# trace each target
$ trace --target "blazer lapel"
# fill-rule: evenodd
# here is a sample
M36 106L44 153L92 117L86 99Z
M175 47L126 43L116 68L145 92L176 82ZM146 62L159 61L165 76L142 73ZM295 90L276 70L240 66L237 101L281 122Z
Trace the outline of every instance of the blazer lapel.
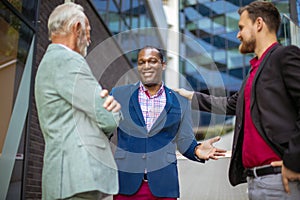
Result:
M135 85L134 86L131 91L132 93L130 100L130 106L132 106L133 110L133 112L136 112L132 115L138 116L136 117L138 118L140 123L138 124L141 125L146 129L146 125L145 122L140 105L138 101L138 95L139 87L139 83L138 83Z
M157 127L159 131L160 130L161 130L160 124L165 124L160 122L165 122L168 116L167 115L169 111L173 104L173 101L174 95L173 95L171 90L164 86L166 97L166 104L163 110L151 128L151 130L149 132L150 135L152 135L156 134L157 130L156 132Z
M265 65L265 63L269 60L269 56L273 53L272 52L280 45L278 44L276 45L270 49L268 53L267 53L262 61L262 62L257 70L257 71L254 78L252 83L251 98L251 105L250 107L252 111L252 109L256 98L255 93L255 89L254 89L258 78L262 71Z

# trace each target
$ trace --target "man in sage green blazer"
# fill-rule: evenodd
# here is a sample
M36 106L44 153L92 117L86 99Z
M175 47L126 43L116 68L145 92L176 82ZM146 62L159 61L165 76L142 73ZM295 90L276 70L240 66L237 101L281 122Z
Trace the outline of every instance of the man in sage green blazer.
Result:
M86 55L86 49L90 42L90 28L88 20L84 13L82 7L73 3L67 3L57 7L51 14L49 18L48 25L50 36L52 42L49 46L38 68L35 85L35 94L39 120L45 142L44 162L42 178L42 198L47 200L58 199L99 199L107 194L116 194L118 191L118 178L116 165L110 148L109 139L113 131L118 125L121 118L120 109L120 105L112 96L108 96L106 91L103 90L94 77L87 63L84 58Z

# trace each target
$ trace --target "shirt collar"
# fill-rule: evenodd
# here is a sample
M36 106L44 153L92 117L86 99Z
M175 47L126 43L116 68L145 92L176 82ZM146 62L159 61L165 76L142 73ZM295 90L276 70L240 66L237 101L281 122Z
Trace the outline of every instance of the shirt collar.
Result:
M55 44L64 48L70 51L74 51L73 50L65 45L58 43L53 43L51 44Z
M258 66L264 58L265 56L269 51L269 50L277 44L279 43L277 42L275 42L267 48L259 59L258 60L257 56L251 59L250 62L251 67L258 67Z
M150 99L150 97L153 98L157 97L163 94L164 90L165 92L164 86L164 82L162 82L162 84L160 88L155 95L151 96L150 95L147 88L141 83L143 82L140 82L140 86L139 87L140 91L143 91Z

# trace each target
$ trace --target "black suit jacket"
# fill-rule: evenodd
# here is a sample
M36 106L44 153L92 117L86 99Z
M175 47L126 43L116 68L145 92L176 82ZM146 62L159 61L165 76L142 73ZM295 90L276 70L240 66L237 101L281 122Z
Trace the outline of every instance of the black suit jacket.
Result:
M282 159L286 167L296 172L300 172L300 83L300 49L295 46L284 47L278 44L273 47L267 54L258 69L253 81L251 99L251 115L254 123L258 131L267 143ZM246 182L246 176L244 172L244 168L242 162L242 147L244 131L243 125L244 117L244 86L248 76L244 81L239 91L230 97L217 97L200 93L195 93L192 102L193 109L198 109L219 114L236 115L236 122L232 150L232 154L229 172L229 180L233 186Z

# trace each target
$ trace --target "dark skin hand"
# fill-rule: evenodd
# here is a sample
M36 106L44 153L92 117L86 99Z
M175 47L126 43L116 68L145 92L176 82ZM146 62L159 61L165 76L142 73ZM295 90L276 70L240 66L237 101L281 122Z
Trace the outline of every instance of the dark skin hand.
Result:
M196 156L200 159L209 160L209 159L218 160L218 156L219 157L225 156L226 150L220 149L213 146L213 143L218 142L221 138L222 137L219 136L206 140L196 147L195 152Z

